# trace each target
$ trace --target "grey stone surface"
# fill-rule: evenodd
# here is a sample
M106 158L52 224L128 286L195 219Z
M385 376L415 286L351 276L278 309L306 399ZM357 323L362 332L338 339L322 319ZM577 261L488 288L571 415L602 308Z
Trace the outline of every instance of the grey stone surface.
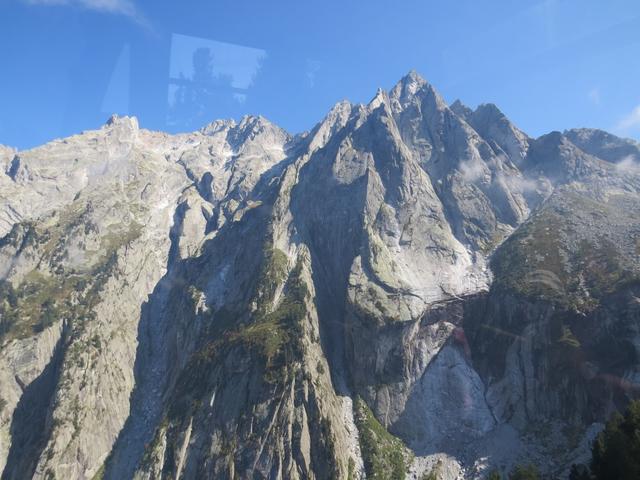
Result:
M365 478L364 461L352 407L355 397L363 398L383 426L406 443L416 456L407 469L411 479L438 467L444 478L481 478L494 468L507 471L516 463L537 463L544 472L561 476L573 462L588 459L588 443L610 412L638 393L639 365L640 175L636 143L603 132L581 129L530 139L490 103L473 110L456 101L450 108L433 87L412 71L388 92L379 90L368 105L337 104L312 131L294 137L261 117L214 122L195 133L172 135L141 129L134 118L113 116L104 127L23 152L0 146L0 263L2 336L0 340L0 467L7 479L40 478L255 478L286 479Z

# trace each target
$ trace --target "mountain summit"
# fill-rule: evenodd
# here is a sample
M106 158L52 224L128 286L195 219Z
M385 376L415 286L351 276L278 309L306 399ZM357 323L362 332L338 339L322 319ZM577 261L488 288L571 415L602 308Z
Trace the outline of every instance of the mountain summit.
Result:
M492 103L472 109L457 101L449 107L436 90L413 71L388 92L380 90L368 105L338 104L309 133L293 136L261 117L213 122L198 132L174 135L140 129L136 119L112 117L104 127L23 152L0 147L0 465L3 479L255 479L419 478L432 472L444 479L486 477L493 469L507 473L518 464L534 464L549 476L566 476L572 464L588 462L590 442L608 416L640 392L640 145L602 131L581 129L529 138Z

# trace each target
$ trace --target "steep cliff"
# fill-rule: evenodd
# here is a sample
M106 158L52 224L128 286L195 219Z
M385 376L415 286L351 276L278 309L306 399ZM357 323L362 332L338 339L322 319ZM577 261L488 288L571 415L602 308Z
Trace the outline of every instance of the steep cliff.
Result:
M564 476L572 463L586 460L590 440L610 413L638 394L640 333L640 150L636 143L594 130L573 130L531 139L492 104L472 110L458 102L449 107L431 85L412 72L388 92L380 90L368 105L337 104L312 131L293 137L259 116L212 123L198 132L174 136L140 129L135 119L113 117L103 128L22 152L0 148L0 466L6 479L239 478L300 479L417 478L434 470L443 478L481 478L495 468L508 471L518 463L536 463L543 472Z

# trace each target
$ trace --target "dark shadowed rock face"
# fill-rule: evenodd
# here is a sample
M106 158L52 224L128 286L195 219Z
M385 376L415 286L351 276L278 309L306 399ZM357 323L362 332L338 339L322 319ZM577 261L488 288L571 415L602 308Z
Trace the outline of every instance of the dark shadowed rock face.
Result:
M609 414L640 394L640 162L638 144L597 130L572 130L529 139L491 103L471 109L458 102L448 106L432 86L412 72L388 92L380 90L368 105L337 104L311 132L293 137L260 116L212 123L194 134L170 135L140 129L135 119L112 117L104 127L21 153L0 146L0 467L3 478L164 479L234 478L309 479L418 478L436 468L443 479L482 478L494 469L507 471L517 463L534 463L549 475L564 476L572 463L588 460L589 442Z

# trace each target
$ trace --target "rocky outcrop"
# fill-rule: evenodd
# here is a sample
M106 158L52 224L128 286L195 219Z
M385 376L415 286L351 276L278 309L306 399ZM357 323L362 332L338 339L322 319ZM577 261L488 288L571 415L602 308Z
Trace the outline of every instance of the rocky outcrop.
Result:
M563 133L572 143L585 152L616 164L626 161L640 161L640 144L636 141L629 139L621 138L601 130L584 128L582 129L572 129Z
M491 104L472 110L458 102L448 106L433 87L412 71L389 92L380 90L368 105L337 104L311 132L293 137L261 117L213 122L194 134L169 135L140 129L136 119L112 117L103 128L23 152L0 149L0 393L0 464L3 478L193 478L346 479L421 476L435 470L444 478L481 478L494 468L506 471L519 462L538 464L544 472L561 476L574 461L585 461L588 443L608 414L638 394L638 304L640 180L631 158L638 146L600 131L576 130L530 139Z

